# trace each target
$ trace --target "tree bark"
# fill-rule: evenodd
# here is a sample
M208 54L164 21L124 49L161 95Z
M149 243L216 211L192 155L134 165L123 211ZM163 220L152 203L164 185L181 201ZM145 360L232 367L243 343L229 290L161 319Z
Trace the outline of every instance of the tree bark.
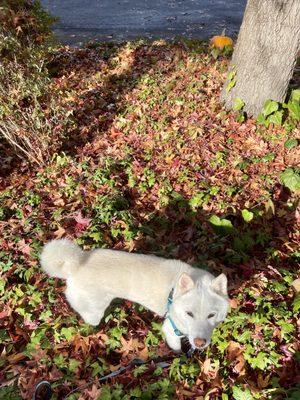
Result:
M281 103L285 100L289 82L292 76L300 46L300 0L248 0L242 23L229 70L229 74L222 91L221 98L227 109L231 109L236 99L241 99L245 102L244 110L250 116L257 116L261 111L266 100L271 99Z

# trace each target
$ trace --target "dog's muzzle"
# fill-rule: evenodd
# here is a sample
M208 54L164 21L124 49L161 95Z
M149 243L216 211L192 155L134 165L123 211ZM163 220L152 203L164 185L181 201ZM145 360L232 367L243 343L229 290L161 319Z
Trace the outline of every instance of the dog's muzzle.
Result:
M199 349L203 348L206 344L206 339L196 338L195 337L193 341L195 346L195 347Z

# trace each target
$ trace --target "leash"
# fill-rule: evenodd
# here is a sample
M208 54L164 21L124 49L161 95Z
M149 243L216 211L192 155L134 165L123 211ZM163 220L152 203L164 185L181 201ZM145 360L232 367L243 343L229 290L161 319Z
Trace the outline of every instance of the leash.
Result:
M98 380L98 382L102 382L119 375L130 368L137 366L150 364L150 363L154 362L156 366L163 368L163 369L168 367L171 365L171 361L177 357L171 356L169 357L160 357L146 361L137 358L132 360L128 365L120 367L119 369L101 377ZM33 400L50 400L52 396L53 392L51 385L48 381L44 380L36 385L32 399ZM173 295L174 289L172 289L168 296L167 303L167 312L165 317L169 320L174 331L175 335L180 336L184 338L185 336L176 326L176 325L170 316L170 309L173 302ZM95 379L91 379L85 384L76 388L68 393L62 400L66 400L69 396L79 390L82 390L88 387L91 383L95 382ZM194 351L190 348L186 353L187 357L191 357Z
M173 320L170 316L170 309L173 302L173 299L174 287L169 294L167 301L167 307L166 320L167 318L170 322L176 336L185 336L177 327Z
M120 367L119 369L101 377L98 380L98 382L103 382L109 379L117 376L121 374L125 371L133 367L154 363L158 367L164 369L169 367L174 359L178 357L174 356L168 356L166 357L160 357L146 361L137 358L133 359L130 363L125 366ZM50 382L46 380L44 380L36 384L32 400L49 400L52 398L53 392ZM91 379L85 384L77 387L68 393L62 400L67 400L68 397L79 390L83 390L92 384L96 379ZM190 357L192 353L188 352L186 356ZM183 363L183 361L180 362Z

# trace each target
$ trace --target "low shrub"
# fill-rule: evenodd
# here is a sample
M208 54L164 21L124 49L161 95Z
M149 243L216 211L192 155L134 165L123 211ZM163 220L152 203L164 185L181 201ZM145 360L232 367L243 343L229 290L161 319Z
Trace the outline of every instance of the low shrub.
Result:
M59 121L64 119L64 113L55 93L51 93L51 83L47 69L47 63L52 56L54 50L51 30L51 26L55 19L42 9L39 2L27 0L6 0L0 10L0 135L2 140L6 140L18 156L23 157L40 164L50 156L53 139L52 135Z

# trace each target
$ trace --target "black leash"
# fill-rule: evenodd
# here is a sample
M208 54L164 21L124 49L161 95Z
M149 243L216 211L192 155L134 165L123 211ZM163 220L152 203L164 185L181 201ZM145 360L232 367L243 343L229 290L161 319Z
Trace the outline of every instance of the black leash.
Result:
M137 358L132 360L128 365L120 367L119 369L99 378L97 382L102 382L119 375L130 368L138 366L145 365L149 364L153 362L156 366L164 369L170 366L172 361L178 357L174 356L169 356L167 357L160 357L146 361ZM53 392L50 382L43 380L36 385L32 399L33 400L50 400L52 396ZM79 390L83 390L94 382L95 382L95 379L91 379L85 384L76 388L68 393L63 400L65 400L72 394ZM187 353L188 357L190 357L192 353Z

